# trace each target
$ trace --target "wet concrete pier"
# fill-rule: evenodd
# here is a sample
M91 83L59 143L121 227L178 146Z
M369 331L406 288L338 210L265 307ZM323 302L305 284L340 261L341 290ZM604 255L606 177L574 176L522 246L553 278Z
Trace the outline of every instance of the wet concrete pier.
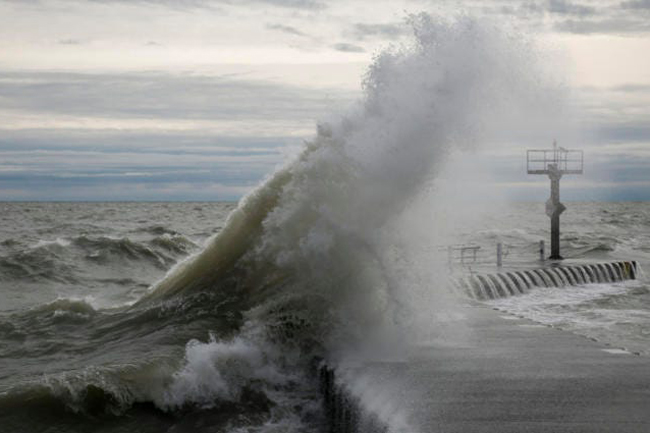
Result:
M458 332L454 337L418 344L407 349L396 358L342 361L335 369L321 369L321 377L331 419L332 431L359 432L383 431L460 433L587 432L646 433L650 431L650 359L564 331L496 311L477 302L469 301L458 308L462 318L453 326Z

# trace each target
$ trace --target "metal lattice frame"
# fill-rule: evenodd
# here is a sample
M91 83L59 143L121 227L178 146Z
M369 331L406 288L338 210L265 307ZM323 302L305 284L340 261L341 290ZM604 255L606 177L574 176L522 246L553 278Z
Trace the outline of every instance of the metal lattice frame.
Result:
M568 150L561 147L557 147L553 149L536 149L527 151L527 170L528 174L548 175L552 165L562 174L583 174L584 155L582 150Z

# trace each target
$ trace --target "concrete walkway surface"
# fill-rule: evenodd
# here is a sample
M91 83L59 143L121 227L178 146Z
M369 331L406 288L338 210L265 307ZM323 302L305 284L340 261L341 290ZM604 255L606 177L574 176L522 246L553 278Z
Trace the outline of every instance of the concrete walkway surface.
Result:
M378 414L379 418L399 430L416 432L467 433L579 432L650 433L650 357L636 355L571 333L508 315L478 304L461 307L466 318L459 325L461 338L434 341L414 347L403 359L374 360L370 362L342 364L336 374L351 394L359 398L361 406Z

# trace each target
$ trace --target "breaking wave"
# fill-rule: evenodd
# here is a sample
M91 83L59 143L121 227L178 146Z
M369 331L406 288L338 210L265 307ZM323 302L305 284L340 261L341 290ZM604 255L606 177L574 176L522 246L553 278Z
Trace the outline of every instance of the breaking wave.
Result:
M419 282L436 280L434 266L404 269L403 257L414 257L409 245L395 243L390 231L412 231L404 236L430 238L429 230L424 227L399 227L399 220L427 186L431 185L452 150L473 148L493 117L512 109L519 97L526 99L534 73L533 60L526 55L528 47L490 25L467 18L442 23L424 14L409 17L416 37L411 45L390 49L378 55L364 78L364 98L345 115L319 125L316 138L306 143L302 153L249 194L231 214L223 230L211 239L202 251L176 266L165 278L156 284L140 304L202 290L221 290L242 295L250 318L259 323L269 324L297 321L323 346L339 340L352 329L372 329L411 317L403 312L422 300L423 293L413 295ZM436 263L430 253L424 260Z
M404 225L406 213L433 182L453 149L472 149L495 115L512 109L520 93L526 93L535 73L525 45L493 26L467 18L443 22L422 14L410 17L415 37L410 45L392 48L378 55L365 76L363 98L344 115L319 125L316 135L297 158L273 174L244 199L230 215L223 229L208 241L202 250L177 265L133 306L108 313L97 311L82 300L59 300L42 308L39 313L84 318L97 353L90 356L83 345L74 349L83 360L102 361L101 366L49 373L46 377L0 394L0 405L25 404L62 405L71 412L117 416L149 406L163 412L250 408L247 417L258 423L278 424L297 415L297 426L318 420L311 405L317 392L306 375L313 359L333 356L374 335L395 335L384 329L412 329L447 313L451 296L443 289L435 255L422 253L417 244L430 244L430 221ZM102 264L145 263L166 269L194 248L192 241L154 225L146 230L157 237L147 243L121 238L79 236L69 241L37 244L32 253L60 254L62 249L76 248L84 253L84 259ZM135 358L126 364L103 346L121 351ZM180 339L186 344L182 354L177 350ZM82 332L75 328L65 328L68 333ZM142 361L134 347L142 348Z

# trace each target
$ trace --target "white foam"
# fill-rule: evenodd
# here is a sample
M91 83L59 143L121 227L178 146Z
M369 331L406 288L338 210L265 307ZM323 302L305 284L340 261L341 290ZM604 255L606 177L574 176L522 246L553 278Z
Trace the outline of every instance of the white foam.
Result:
M619 344L623 342L628 346L643 352L647 351L647 343L643 337L643 332L650 320L650 313L640 305L635 309L634 291L645 284L634 280L615 283L579 285L568 288L537 288L522 296L490 300L488 304L503 311L532 320L541 324L552 326L612 344Z
M159 407L167 409L179 408L186 404L194 404L204 407L212 407L222 401L238 401L243 387L256 380L263 380L267 383L276 384L283 383L288 378L280 374L266 358L264 354L256 345L241 338L236 338L230 341L219 341L212 335L209 341L204 343L197 340L191 340L186 347L184 365L173 376L172 381L161 397L157 397L156 403Z
M66 247L71 245L71 241L67 239L58 237L54 240L40 240L35 244L31 245L29 248L33 249L37 249L42 247L46 247L50 245L58 245L62 247Z
M603 351L612 354L620 354L631 355L632 353L624 349L612 348L608 349L600 349Z

